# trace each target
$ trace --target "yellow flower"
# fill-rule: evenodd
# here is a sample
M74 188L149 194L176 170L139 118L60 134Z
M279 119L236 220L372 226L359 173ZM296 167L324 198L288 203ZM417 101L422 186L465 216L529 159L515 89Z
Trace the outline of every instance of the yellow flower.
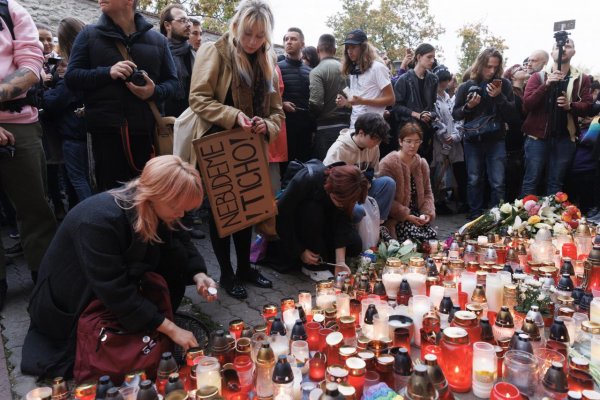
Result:
M527 222L531 225L534 225L540 222L541 220L540 216L536 215L534 215L530 217Z

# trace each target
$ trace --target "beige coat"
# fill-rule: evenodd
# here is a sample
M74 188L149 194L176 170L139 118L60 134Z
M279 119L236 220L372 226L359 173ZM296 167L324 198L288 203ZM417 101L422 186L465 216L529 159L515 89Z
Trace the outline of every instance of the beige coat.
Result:
M237 123L237 115L241 109L249 117L255 116L252 110L252 93L243 86L234 87L232 51L228 42L229 34L225 34L215 42L203 44L198 51L192 74L189 100L190 108L183 113L195 112L198 118L194 119L195 128L191 130L176 130L174 136L174 154L191 163L196 164L196 156L193 148L192 141L203 136L213 125L217 125L227 130L234 128ZM278 135L284 116L277 74L273 78L274 93L265 93L265 104L269 111L269 116L265 118L268 132L267 140L274 140ZM235 107L224 105L230 86ZM265 152L267 144L265 140Z
M431 216L432 221L435 217L435 211L434 200L431 188L429 167L427 161L416 154L411 164L408 165L401 161L399 150L386 155L380 162L379 167L379 176L388 176L394 179L396 183L396 193L390 211L390 219L400 222L405 220L410 214L410 209L409 207L411 198L410 181L411 174L413 176L415 183L417 195L417 204L419 212Z

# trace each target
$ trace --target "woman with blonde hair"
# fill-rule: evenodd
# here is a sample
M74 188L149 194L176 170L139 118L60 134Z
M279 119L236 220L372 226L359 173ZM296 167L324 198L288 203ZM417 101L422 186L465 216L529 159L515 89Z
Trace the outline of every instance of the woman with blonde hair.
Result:
M357 28L348 34L344 42L345 47L342 65L342 74L349 77L349 92L337 96L335 104L339 107L351 107L352 111L350 125L350 129L354 129L354 124L359 115L368 112L372 112L383 115L386 107L394 104L394 92L391 84L390 71L385 65L373 46L368 41L365 32Z
M268 4L262 0L244 0L238 5L236 13L230 23L229 31L215 42L202 44L196 57L202 61L195 63L191 82L190 97L190 109L199 116L194 134L198 137L240 127L248 134L260 135L264 138L265 152L267 143L277 138L284 117L277 73L275 69L275 56L272 44L273 15ZM252 227L244 229L224 238L219 238L213 216L211 212L209 222L211 242L220 267L220 284L232 298L244 299L248 296L243 281L262 288L272 288L272 282L251 266L249 262ZM193 138L180 136L175 132L175 153L195 163L191 142ZM231 237L234 242L238 266L235 274L231 263L230 250Z
M187 284L195 284L198 294L207 297L209 287L216 287L215 282L207 276L204 260L191 242L189 235L179 221L185 212L196 208L201 204L203 193L200 177L194 167L175 156L161 156L149 160L139 178L132 180L120 188L93 196L82 202L69 212L56 234L41 264L37 283L29 304L31 323L23 349L22 369L24 373L47 377L71 375L75 356L75 329L81 313L94 299L98 299L127 332L158 331L185 349L199 345L192 333L178 327L159 311L159 306L140 294L138 287L146 272L155 272L162 276L167 284L173 310L179 306Z

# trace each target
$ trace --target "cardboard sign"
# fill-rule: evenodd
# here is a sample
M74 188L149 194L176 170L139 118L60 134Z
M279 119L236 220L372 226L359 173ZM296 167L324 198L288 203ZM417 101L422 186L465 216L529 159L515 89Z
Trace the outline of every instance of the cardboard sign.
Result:
M245 133L242 128L212 134L195 140L193 143L204 184L218 232L220 237L224 237L265 220L276 214L276 204L272 193L263 136Z

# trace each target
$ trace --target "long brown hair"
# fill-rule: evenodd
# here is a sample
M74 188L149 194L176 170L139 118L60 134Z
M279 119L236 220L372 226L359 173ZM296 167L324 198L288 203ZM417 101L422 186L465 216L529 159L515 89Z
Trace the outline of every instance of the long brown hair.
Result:
M72 17L68 17L61 20L59 24L57 33L59 48L61 53L63 57L68 59L70 55L75 39L79 32L85 27L85 23L77 18Z
M362 73L363 73L369 69L375 61L384 62L379 56L374 46L367 41L365 41L359 45L360 47L360 54L359 58L356 63ZM342 62L342 73L344 76L348 76L354 68L354 64L348 55L346 49L344 49L344 56Z
M503 72L503 57L501 52L497 48L491 47L483 50L478 56L476 60L471 67L470 79L480 83L483 79L483 69L488 65L489 59L494 57L499 59L499 65L492 79L501 79Z
M353 208L356 203L362 204L365 200L368 192L368 181L357 167L353 165L344 165L342 166L333 167L326 171L326 179L324 187L326 192L337 202L340 203L343 209L348 215L352 215Z
M133 227L135 232L145 242L163 243L157 232L159 219L152 205L152 201L157 199L163 202L175 205L187 203L196 203L200 206L203 196L200 174L193 166L173 154L153 158L147 162L139 178L134 179L121 188L109 191L114 197L118 205L123 209L136 211ZM178 226L185 229L178 220L167 225L172 229Z

